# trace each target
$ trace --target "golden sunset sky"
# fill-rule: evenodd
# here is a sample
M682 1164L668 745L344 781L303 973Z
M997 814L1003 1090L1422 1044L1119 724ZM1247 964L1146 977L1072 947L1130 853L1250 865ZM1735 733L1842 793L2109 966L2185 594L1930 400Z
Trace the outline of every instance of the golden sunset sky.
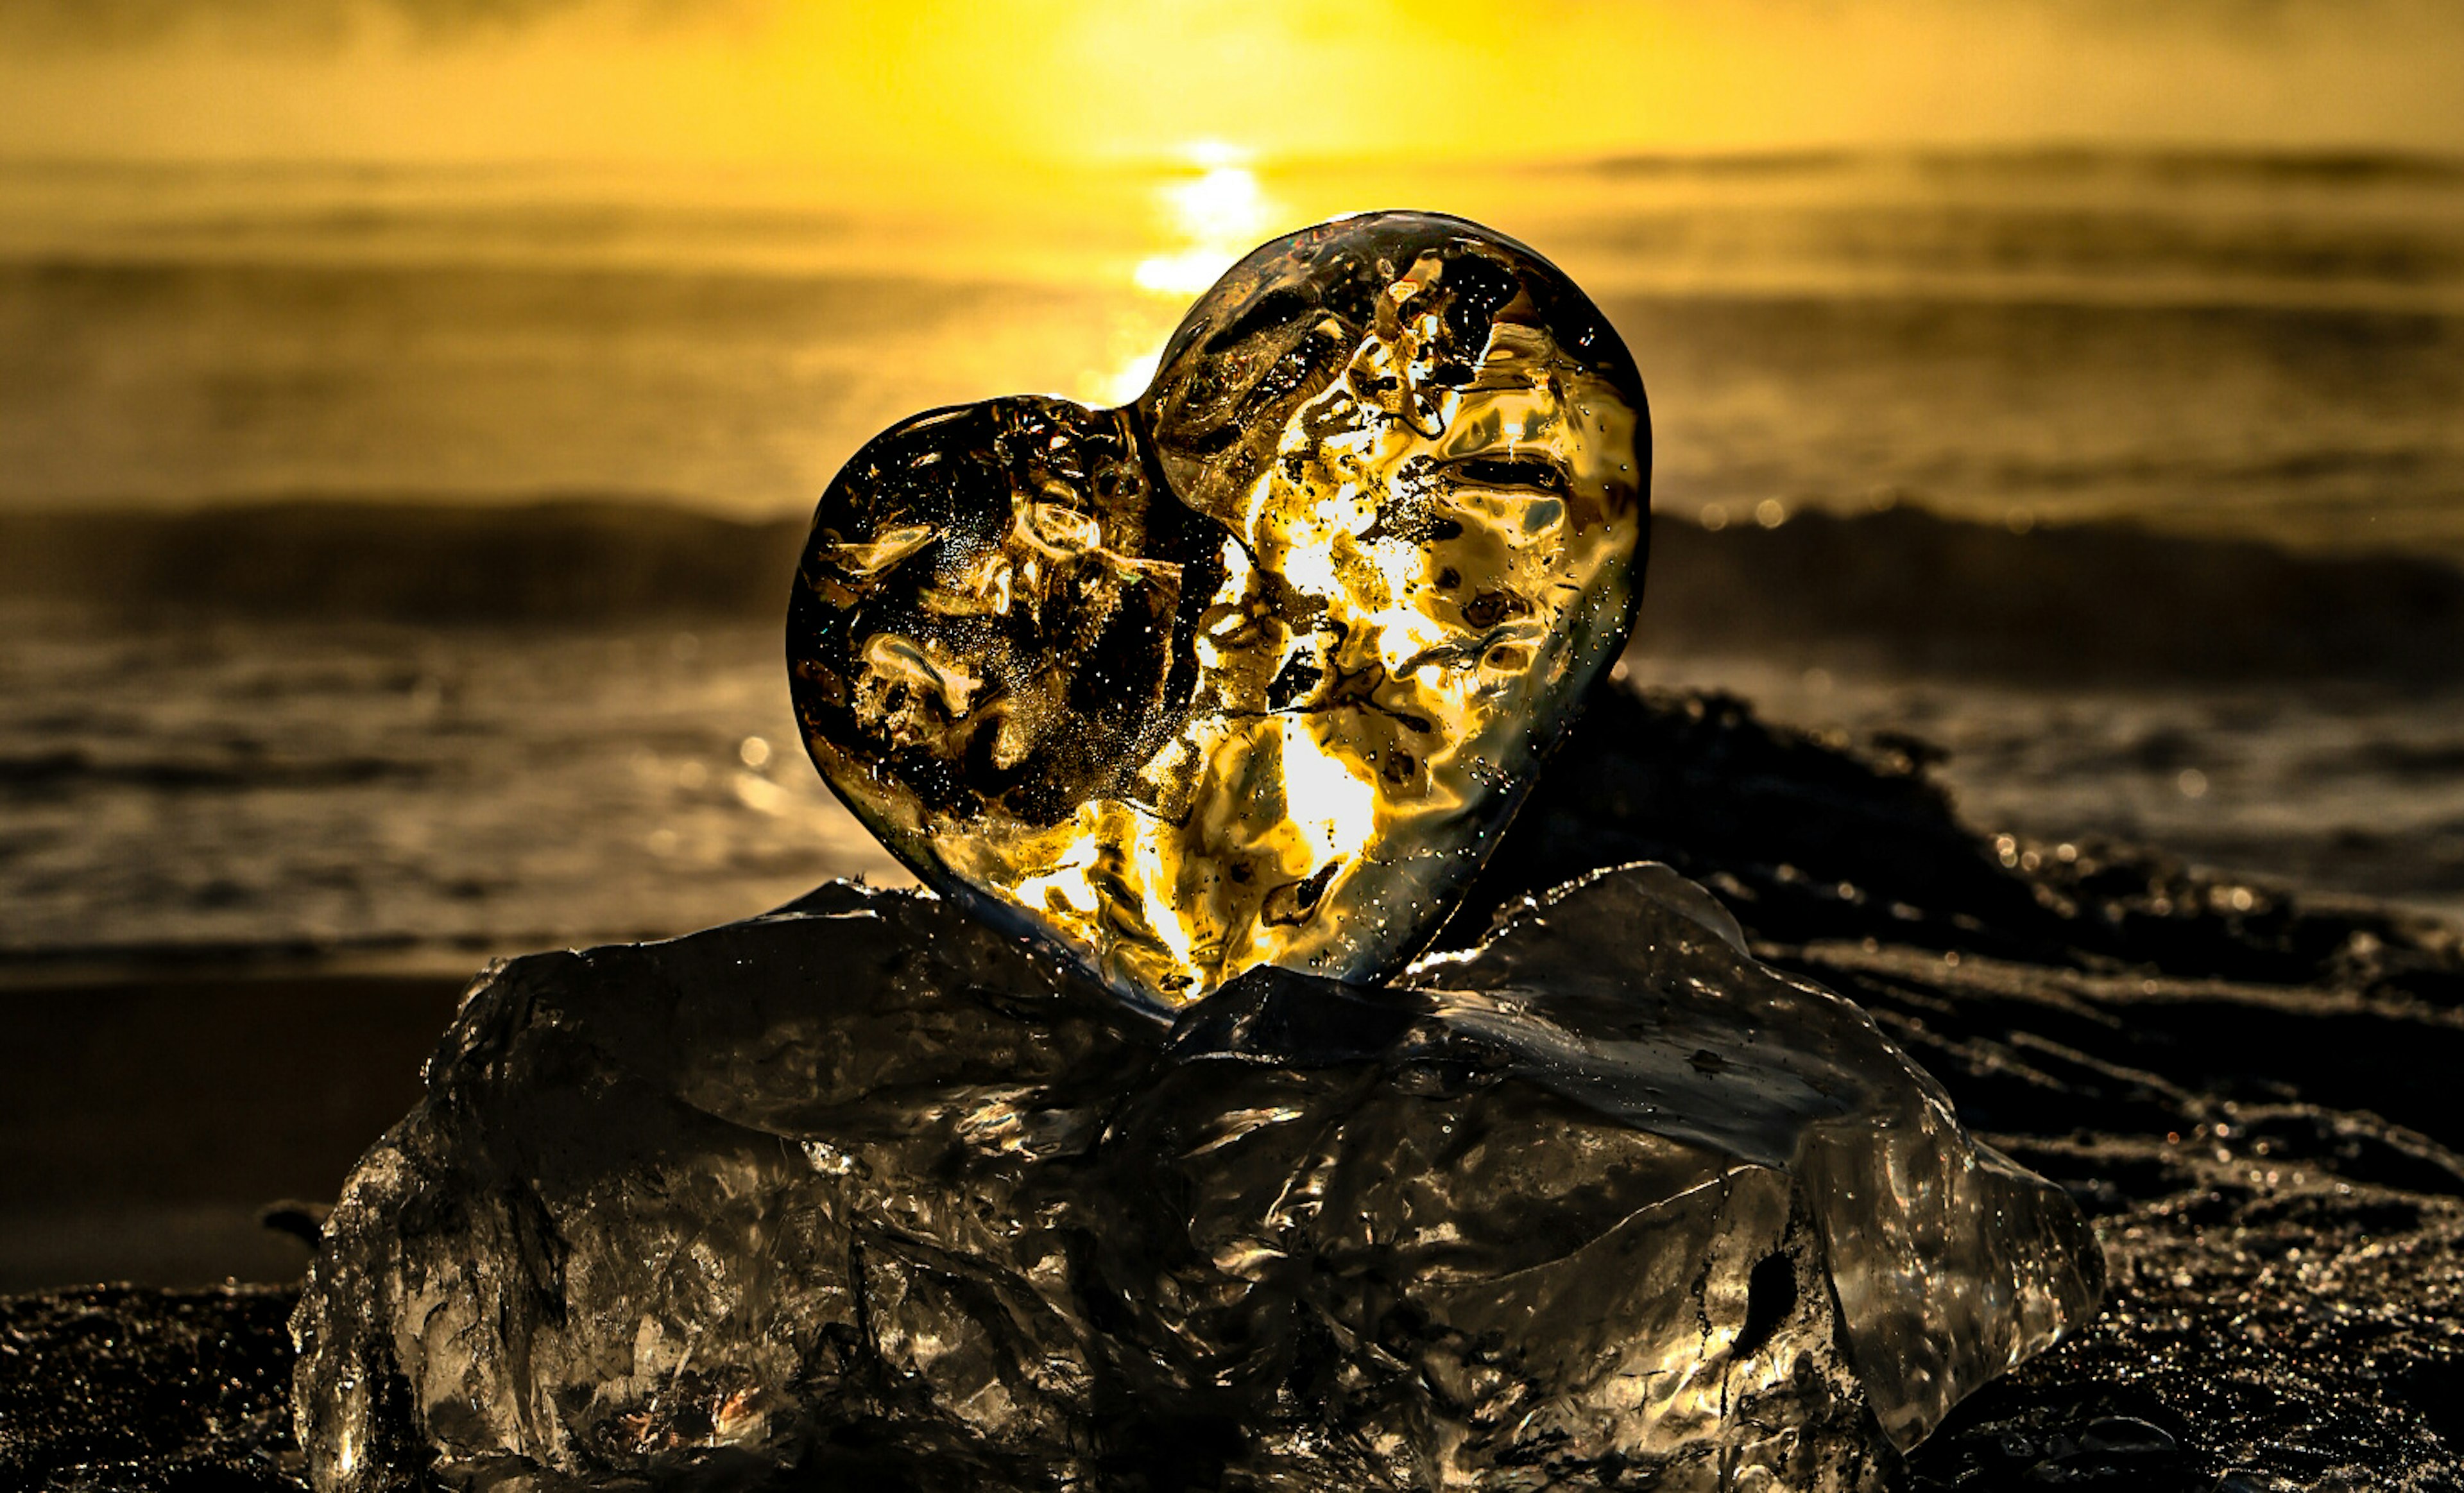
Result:
M0 0L0 158L138 159L1046 165L1153 157L1208 139L1268 156L1563 158L1622 152L1707 152L1894 145L2150 145L2464 151L2464 7L2450 0L1759 0L1512 5L1468 0L1201 3L1198 0L934 0L900 7L775 0Z

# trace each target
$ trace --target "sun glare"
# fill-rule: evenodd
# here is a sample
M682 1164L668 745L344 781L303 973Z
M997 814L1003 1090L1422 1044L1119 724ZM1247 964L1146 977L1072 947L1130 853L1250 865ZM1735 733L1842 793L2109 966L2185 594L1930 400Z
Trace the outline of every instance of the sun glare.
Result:
M1169 249L1139 260L1133 277L1138 288L1158 294L1190 295L1205 290L1231 264L1269 234L1277 208L1263 190L1246 148L1212 140L1190 143L1179 152L1187 167L1155 188L1155 198Z

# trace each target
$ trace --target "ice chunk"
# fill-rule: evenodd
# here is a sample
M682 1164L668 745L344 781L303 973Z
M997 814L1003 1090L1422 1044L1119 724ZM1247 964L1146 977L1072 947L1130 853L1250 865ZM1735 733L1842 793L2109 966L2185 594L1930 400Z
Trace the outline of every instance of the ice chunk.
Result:
M818 504L786 629L795 704L813 761L852 811L929 885L1071 952L1127 997L1172 1009L1265 963L1357 981L1387 977L1421 947L1453 907L1591 681L1620 651L1640 588L1650 441L1640 377L1613 326L1565 276L1525 246L1457 217L1386 212L1344 218L1266 243L1236 265L1187 314L1145 395L1118 411L1023 395L921 414L875 437L847 464Z
M930 896L829 885L778 914L661 944L531 956L496 967L476 986L429 1068L428 1097L351 1177L297 1311L297 1415L320 1489L379 1488L420 1467L465 1486L721 1484L794 1469L828 1487L1442 1487L1867 1488L1960 1397L2094 1309L2101 1257L2067 1197L1969 1138L1938 1089L1848 1001L1754 963L1710 896L1658 866L1606 872L1520 910L1485 945L1369 989L1263 967L1161 1025Z

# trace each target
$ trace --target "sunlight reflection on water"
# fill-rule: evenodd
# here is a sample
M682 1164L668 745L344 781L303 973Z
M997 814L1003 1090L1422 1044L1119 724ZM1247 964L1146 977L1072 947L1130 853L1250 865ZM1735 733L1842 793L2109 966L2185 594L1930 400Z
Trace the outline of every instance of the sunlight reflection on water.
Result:
M1138 260L1132 278L1140 290L1181 297L1203 291L1243 254L1271 234L1279 209L1262 189L1244 150L1216 142L1198 142L1181 152L1197 174L1174 177L1157 185L1154 192L1167 234L1177 246Z
M1155 252L1137 259L1131 271L1131 283L1153 298L1175 301L1204 291L1240 257L1282 228L1289 228L1287 210L1264 190L1247 149L1218 141L1198 141L1181 147L1182 166L1149 189L1160 243ZM1133 402L1147 389L1163 350L1159 343L1135 345L1115 362L1090 371L1080 381L1079 395L1089 403L1116 406Z

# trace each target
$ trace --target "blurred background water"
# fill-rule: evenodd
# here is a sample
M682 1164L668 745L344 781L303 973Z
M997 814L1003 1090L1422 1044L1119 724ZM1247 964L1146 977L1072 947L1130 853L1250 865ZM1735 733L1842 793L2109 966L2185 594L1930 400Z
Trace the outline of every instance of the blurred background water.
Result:
M787 718L775 626L802 513L861 440L911 410L1016 390L1128 398L1191 292L1260 236L1339 211L1404 201L1461 211L1539 245L1595 292L1634 349L1654 399L1660 559L1633 667L1646 680L1737 688L1787 720L1933 736L1969 813L1995 830L2152 837L2228 868L2464 911L2464 720L2454 708L2454 600L2371 612L2386 577L2319 591L2344 556L2400 554L2443 568L2464 556L2464 166L2431 158L2076 151L1620 159L1529 169L1274 167L1218 153L1092 172L1012 205L946 220L800 197L794 179L562 169L16 166L0 171L0 533L12 534L13 622L0 647L0 951L21 966L267 948L451 963L543 944L679 931L768 906L830 874L900 875L818 788ZM1993 647L1945 659L1976 619L1903 617L1858 589L2025 596ZM1928 558L1919 513L1971 526L1991 543ZM2296 647L2322 605L2353 633L2325 659ZM2222 556L2226 581L2191 595L2177 577ZM1774 594L1831 595L1829 607L1774 617ZM519 546L542 502L564 526Z
M856 443L913 408L1024 389L1111 402L1134 394L1180 307L1255 240L1341 212L1399 205L1443 208L1516 234L1555 258L1613 312L1654 390L1661 511L1748 520L1761 503L1849 505L1902 495L1956 516L2022 524L2118 517L2315 546L2421 547L2464 557L2464 164L2410 157L2068 151L1640 158L1509 168L1242 165L1199 145L1185 163L1089 169L939 215L748 168L717 180L653 169L0 166L0 501L13 506L386 496L499 501L553 493L632 496L762 517L805 507Z

